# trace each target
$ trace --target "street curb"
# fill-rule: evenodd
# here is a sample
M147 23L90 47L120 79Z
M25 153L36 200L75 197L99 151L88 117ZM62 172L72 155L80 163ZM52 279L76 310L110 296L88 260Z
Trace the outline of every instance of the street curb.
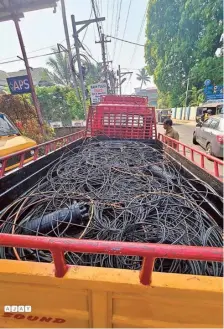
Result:
M176 119L172 119L174 123L184 124L195 125L196 125L196 122L195 121L181 120Z

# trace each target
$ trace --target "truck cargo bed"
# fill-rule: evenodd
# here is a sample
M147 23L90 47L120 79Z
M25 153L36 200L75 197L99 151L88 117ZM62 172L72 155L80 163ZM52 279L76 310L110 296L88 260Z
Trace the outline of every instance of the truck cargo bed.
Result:
M222 237L220 228L222 215L222 200L217 192L209 186L196 178L168 155L164 153L160 143L150 140L129 140L107 139L101 137L76 142L68 149L53 155L51 162L46 161L49 156L32 164L22 170L30 171L30 175L23 181L9 189L2 196L2 204L10 197L13 205L2 212L2 221L1 232L6 233L55 236L114 241L141 242L220 247L222 243ZM141 265L141 257L132 257L67 253L66 260L69 265L79 265L133 269L139 269ZM171 261L157 260L154 269L158 271L222 276L222 266L218 264L213 264L191 261ZM17 250L1 247L0 252L0 257L31 261L52 262L50 253L34 252L29 249L21 249ZM79 220L73 221L72 214L75 210L74 202L87 212L84 217L80 216ZM31 190L18 197L21 186ZM33 169L38 174L32 175ZM14 173L14 181L18 178ZM38 172L37 165L41 167ZM7 187L7 181L5 176L5 183Z

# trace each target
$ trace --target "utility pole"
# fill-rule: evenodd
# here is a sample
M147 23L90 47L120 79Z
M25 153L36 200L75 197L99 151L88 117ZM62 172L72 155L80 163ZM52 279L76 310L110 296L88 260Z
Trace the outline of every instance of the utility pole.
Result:
M108 76L108 71L106 58L105 43L111 42L111 40L107 40L107 38L102 32L101 37L101 39L102 40L94 42L97 43L95 44L100 43L101 45L102 53L103 67L104 71L104 75L105 81L107 85L107 89L109 92Z
M42 116L38 100L35 91L32 76L30 71L30 67L28 61L27 55L26 53L24 44L20 28L19 24L18 19L16 16L13 20L15 25L18 37L20 44L21 49L23 57L23 61L24 61L27 73L30 86L31 92L32 97L34 106L35 107L38 119L40 125L41 133L44 135L43 119Z
M185 104L184 119L185 121L186 112L187 102L188 94L189 86L189 82L190 78L188 76L187 80L187 84L186 95Z
M82 96L83 110L84 108L85 118L86 116L86 99L85 88L83 74L82 70L81 59L79 49L79 42L78 35L76 27L75 17L73 14L71 17L72 21L73 33L73 35L75 43L76 53L77 60L79 72L80 84L81 84Z
M119 94L120 96L122 92L121 83L121 68L119 64L118 69L118 84L119 90Z
M125 82L126 78L123 78L121 81L121 78L128 74L133 74L133 72L121 72L121 69L119 64L117 73L118 79L118 83L119 93L121 96L122 92L122 84Z
M69 36L67 21L66 14L65 4L64 0L61 0L62 15L64 28L65 35L67 47L68 56L69 60L69 65L72 77L74 87L75 91L77 97L79 97L78 90L77 91L78 86L76 78L75 71L72 54L70 41Z
M79 49L81 44L78 37L78 34L83 30L91 23L93 23L106 20L105 19L105 17L87 20L75 22L75 16L73 15L71 15L72 24L73 32L73 36L75 45L77 61L78 65L80 82L81 86L82 94L83 110L84 108L85 117L87 117L86 108L86 100L85 87L83 74L81 60L80 53ZM82 27L77 30L77 26L79 25L83 25Z

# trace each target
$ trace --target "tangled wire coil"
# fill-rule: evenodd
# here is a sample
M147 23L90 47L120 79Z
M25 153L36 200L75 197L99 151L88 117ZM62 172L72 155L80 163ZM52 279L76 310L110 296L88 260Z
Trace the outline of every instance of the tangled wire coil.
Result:
M2 222L1 233L26 234L116 241L143 242L199 246L222 246L222 231L215 221L200 205L210 193L216 194L205 183L200 195L192 186L192 181L186 179L180 173L180 168L176 168L172 162L159 150L145 143L130 141L120 141L110 140L102 141L92 140L75 149L64 154L56 164L50 169L45 177L29 192L17 200L5 210L1 216ZM133 269L139 269L141 265L141 257L116 256L97 254L83 254L67 252L65 257L68 264ZM222 264L214 262L189 261L158 259L155 263L155 271L221 276L223 272ZM7 258L25 260L34 260L40 262L52 262L51 252L36 250L0 247L0 258Z

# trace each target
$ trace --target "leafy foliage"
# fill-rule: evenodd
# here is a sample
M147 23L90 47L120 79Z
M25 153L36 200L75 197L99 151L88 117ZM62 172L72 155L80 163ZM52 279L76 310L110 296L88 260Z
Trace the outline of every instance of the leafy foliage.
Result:
M67 86L71 86L71 76L70 72L68 54L66 53L61 52L59 53L55 53L54 56L49 58L47 64L52 71L54 73L50 73L50 77L52 81L56 84ZM53 51L57 52L57 49L53 49Z
M174 0L170 1L164 0L150 0L149 3L147 17L147 32L146 30L147 41L145 49L145 56L147 65L147 69L150 75L154 75L155 82L160 92L160 100L166 96L170 107L180 106L183 102L183 95L186 90L187 78L190 78L190 82L189 89L192 90L193 86L199 89L203 88L203 84L204 80L210 78L216 85L222 81L222 58L216 58L215 55L216 50L219 46L219 42L222 31L222 0ZM188 100L191 103L191 93Z
M11 120L19 129L22 134L34 140L38 143L41 143L54 137L54 133L52 129L45 123L44 127L45 131L45 136L41 135L40 128L38 121L35 110L28 97L7 95L2 95L0 98L0 104L1 112L7 115Z
M54 56L50 57L47 63L48 67L51 69L52 73L48 73L52 81L53 82L58 85L68 86L71 87L72 85L72 79L70 70L69 65L69 61L68 54L66 53L61 52L59 53L55 53ZM101 81L102 75L102 65L97 63L96 65L95 65L87 60L86 61L86 56L82 55L84 56L80 59L82 60L82 64L86 69L86 75L84 78L87 86L94 83ZM53 49L53 51L57 52L57 49ZM78 73L77 76L78 78Z
M71 119L84 119L84 112L82 106L80 102L77 98L74 89L69 87L57 86L53 86L51 87L38 87L36 90L38 98L41 108L43 116L46 121L61 121L65 124L71 124Z

